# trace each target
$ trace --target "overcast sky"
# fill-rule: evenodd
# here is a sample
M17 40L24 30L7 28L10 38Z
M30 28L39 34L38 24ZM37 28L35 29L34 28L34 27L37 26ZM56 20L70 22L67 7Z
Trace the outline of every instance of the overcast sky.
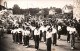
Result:
M40 8L44 8L48 7L48 8L52 6L53 7L61 8L65 6L63 5L71 5L69 4L73 5L73 0L7 0L7 2L8 8L12 8L14 4L18 4L20 8L24 8L22 9L29 8L34 8L39 7Z

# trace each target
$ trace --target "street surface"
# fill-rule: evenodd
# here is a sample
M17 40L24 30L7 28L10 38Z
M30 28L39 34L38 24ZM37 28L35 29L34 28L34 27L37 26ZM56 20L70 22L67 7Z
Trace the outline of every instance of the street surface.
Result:
M29 45L30 43L30 46L29 48L27 48L24 46L22 45L24 44L19 44L13 43L12 39L12 35L10 34L5 34L4 38L0 39L0 51L36 51L34 47L34 41L32 40L31 39ZM73 50L70 49L70 43L67 43L66 38L66 36L62 35L61 40L57 40L57 46L53 46L52 44L52 51L80 51L80 41L78 40L76 40L76 42L75 47L77 47ZM46 51L46 44L45 44L42 42L40 42L39 46L39 50L37 51Z

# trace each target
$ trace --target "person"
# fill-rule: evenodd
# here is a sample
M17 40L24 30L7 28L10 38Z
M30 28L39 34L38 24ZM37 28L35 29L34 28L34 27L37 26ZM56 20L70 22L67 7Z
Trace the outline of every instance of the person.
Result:
M52 32L53 44L54 45L56 46L57 40L57 29L56 31L55 27L52 26Z
M18 38L17 27L16 27L12 30L11 31L13 39L13 43L17 43L18 41L18 40L17 36Z
M43 25L41 25L39 29L40 31L40 42L42 40L43 34Z
M52 39L51 41L52 33L52 29L50 27L47 31L46 36L47 44L46 42L47 47L47 51L51 51L51 43Z
M68 32L69 31L70 36L69 40L70 38L71 48L72 49L76 48L75 47L75 36L77 33L76 29L75 28L73 24L72 26L67 28Z
M4 30L3 27L0 27L0 38L3 38L4 34Z
M78 40L80 40L80 19L79 22L75 23L77 24L76 28L78 33Z
M70 30L70 26L67 26L67 42L70 43L70 36L69 32Z
M18 27L15 27L15 31L14 38L15 36L14 40L15 38L15 43L18 43L18 30L17 32Z
M11 31L13 42L14 44L15 40L15 38L14 40L15 36L15 30L14 29L12 30Z
M36 29L34 31L35 43L35 49L38 50L39 50L39 40L40 32L38 26L36 26Z
M46 33L47 29L46 28L46 24L45 26L44 24L43 31L44 43L46 43Z
M23 30L24 38L24 45L25 47L29 47L29 38L30 32L29 27L26 27L24 31Z
M18 36L18 44L21 44L22 42L22 32L23 30L20 25L18 29L17 28Z
M35 26L30 26L32 25L29 26L31 30L31 39L34 39L34 32Z
M60 34L61 36L61 29L62 31L61 26L58 26L58 38L60 41L60 36L61 38Z

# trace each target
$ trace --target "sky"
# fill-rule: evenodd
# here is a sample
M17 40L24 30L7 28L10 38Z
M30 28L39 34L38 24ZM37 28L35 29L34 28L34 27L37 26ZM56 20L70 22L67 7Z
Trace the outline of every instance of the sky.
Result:
M29 8L37 8L35 7L40 8L50 8L51 7L62 8L66 5L71 5L69 4L73 5L73 0L7 0L7 6L8 8L12 8L14 5L15 4L19 5L19 7L24 9Z

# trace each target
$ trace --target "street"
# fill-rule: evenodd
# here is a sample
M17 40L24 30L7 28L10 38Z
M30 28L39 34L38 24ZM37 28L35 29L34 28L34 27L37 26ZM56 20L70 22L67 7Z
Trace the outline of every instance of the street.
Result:
M30 45L29 49L28 47L27 49L24 45L23 47L23 44L19 44L13 43L12 39L12 35L10 34L5 34L4 38L0 39L0 51L36 51L35 48L33 39L32 41L31 39L29 43ZM52 44L52 51L80 51L80 41L76 40L76 42L75 47L77 47L73 50L70 49L70 43L67 43L66 38L66 36L62 35L61 40L57 40L57 46L53 46ZM39 46L39 50L38 51L46 51L46 44L45 44L42 42L40 42Z

